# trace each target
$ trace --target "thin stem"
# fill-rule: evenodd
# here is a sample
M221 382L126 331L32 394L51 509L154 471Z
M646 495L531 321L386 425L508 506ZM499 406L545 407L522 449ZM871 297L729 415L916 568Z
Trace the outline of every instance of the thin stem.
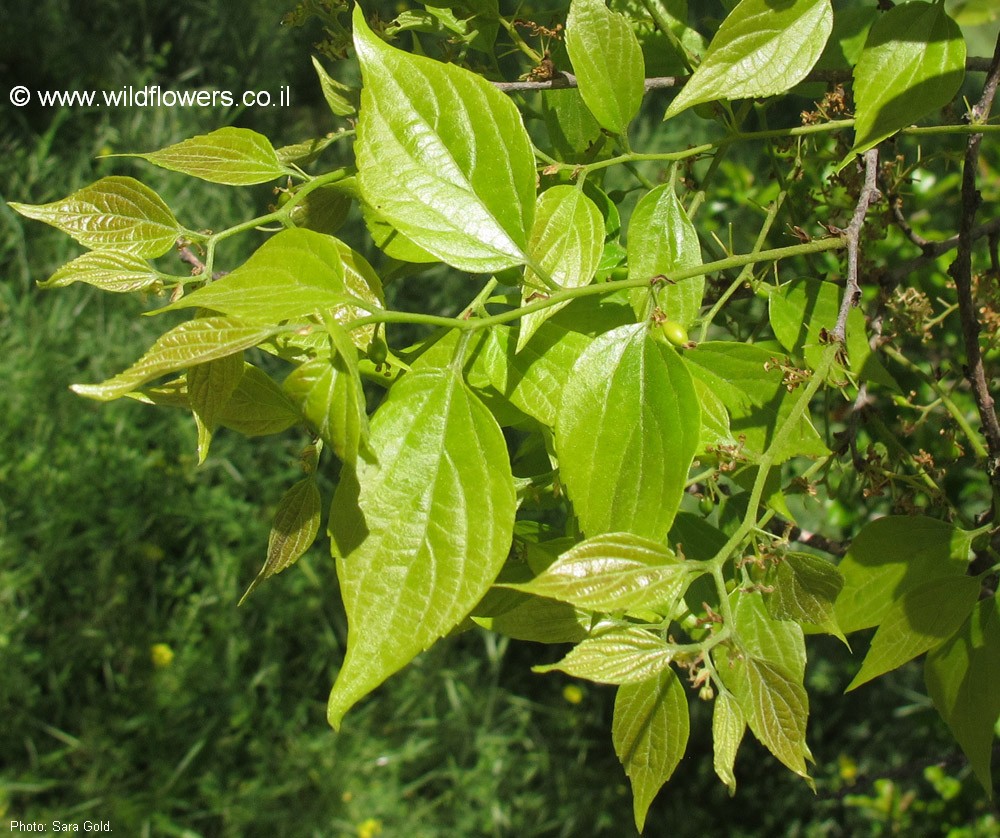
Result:
M982 136L983 122L989 115L1000 78L1000 35L996 47L981 99L973 108L970 114L971 127L981 129L969 137L963 166L962 189L962 212L960 224L958 251L949 271L955 282L966 354L966 377L973 390L989 453L987 469L993 489L994 510L1000 515L1000 426L984 366L979 341L980 325L972 288L972 253L975 216L982 201L976 180Z
M516 321L526 315L561 303L586 296L610 294L621 289L648 287L650 281L647 277L611 281L557 291L546 298L489 317L462 319L415 313L383 310L359 300L354 301L353 306L369 312L368 316L347 323L347 328L352 329L379 322L413 323L450 328L477 330ZM758 263L776 261L780 259L843 248L843 239L836 237L754 253L739 254L696 267L679 270L670 276L674 281Z
M728 300L752 275L755 265L747 264L741 271L736 278L723 293L703 319L699 339L699 343L706 339L708 330L718 313ZM771 205L751 252L760 252L787 193L782 191Z
M834 338L840 342L844 341L847 321L850 311L860 301L861 293L858 277L859 267L859 244L862 229L869 206L881 197L877 185L878 163L878 147L867 150L863 155L864 167L864 183L851 221L846 231L847 251L847 277L846 286L836 324L833 331Z
M969 441L977 456L984 458L988 457L988 452L980 438L979 434L975 432L961 411L938 381L893 346L886 344L881 347L882 351L906 369L922 378L935 394L954 419Z

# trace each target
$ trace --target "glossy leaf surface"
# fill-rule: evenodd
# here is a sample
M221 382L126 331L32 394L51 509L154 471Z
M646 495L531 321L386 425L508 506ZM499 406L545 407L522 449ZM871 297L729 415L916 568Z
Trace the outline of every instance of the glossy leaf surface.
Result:
M410 240L452 266L474 272L488 272L523 264L535 199L534 155L518 111L512 101L482 78L459 68L405 53L388 46L369 29L359 6L354 11L354 37L364 82L356 148L359 187L363 196L383 218Z
M617 328L598 337L579 357L564 390L556 421L555 440L561 471L582 528L588 536L611 532L629 532L658 542L665 539L679 505L687 475L699 442L700 414L695 391L689 374L674 350L653 338L644 324Z
M828 0L789 0L779 3L768 0L742 0L723 22L696 71L667 110L666 117L671 117L692 106L721 99L731 100L772 96L787 91L804 79L820 57L833 26L833 10Z
M12 202L8 205L23 216L44 222L61 230L86 247L97 250L113 250L145 258L154 258L167 252L182 233L182 229L165 203L153 190L131 177L112 176L101 179L58 201L42 205L31 205Z
M514 487L504 438L495 420L451 368L408 373L394 386L372 421L370 440L374 462L359 458L356 475L345 469L332 504L330 529L349 626L347 654L329 699L328 718L336 728L350 707L464 619L489 588L504 563L511 540L515 507Z

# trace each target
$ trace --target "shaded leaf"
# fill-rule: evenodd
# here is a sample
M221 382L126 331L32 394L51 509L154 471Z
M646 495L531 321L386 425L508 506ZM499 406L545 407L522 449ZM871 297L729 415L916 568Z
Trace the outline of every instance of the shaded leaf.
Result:
M321 499L316 479L310 476L299 481L286 492L279 502L269 537L267 556L264 565L241 599L240 605L260 583L295 563L310 547L318 534L321 512Z
M791 620L814 625L846 642L836 620L834 604L844 585L844 580L837 567L830 562L818 557L803 553L789 553L778 565L773 574L773 593L767 596L766 604L771 614L778 619Z
M871 27L863 50L854 70L854 92L856 103L855 144L841 166L892 134L949 103L960 89L965 75L966 46L960 28L948 15L943 4L911 0L884 13Z
M669 780L685 752L689 735L689 720L687 700L683 686L673 671L668 669L655 678L619 687L615 700L612 735L615 751L631 783L633 794L633 808L636 828L642 831L649 807L660 788Z
M880 624L896 600L900 599L909 590L931 581L964 576L968 561L970 542L967 534L950 524L922 516L889 516L868 523L858 534L838 567L844 579L844 587L834 604L837 621L845 634Z
M934 705L947 724L968 758L975 774L988 794L992 795L991 761L995 725L1000 717L1000 601L994 596L977 602L971 614L955 635L928 655L924 670L927 687Z
M187 395L198 426L198 459L200 464L206 460L212 433L218 425L224 408L238 385L244 373L243 353L240 352L193 366L187 373Z
M368 425L365 397L359 375L356 348L345 331L335 327L330 333L333 350L330 357L317 357L297 367L284 381L284 389L300 407L304 416L333 449L342 462L354 464L363 445L367 445Z
M775 434L794 407L797 392L789 393L782 382L782 372L774 364L775 354L757 346L728 342L704 342L685 352L684 360L693 375L701 379L722 401L730 413L730 428L733 435L743 439L743 451L752 458L758 457L768 449ZM781 447L774 452L777 463L795 456L823 456L829 453L808 417L804 415Z
M875 634L861 668L845 691L850 691L875 678L898 667L942 643L954 634L968 617L976 601L981 588L981 581L974 577L960 576L936 579L908 590L897 600L892 603Z

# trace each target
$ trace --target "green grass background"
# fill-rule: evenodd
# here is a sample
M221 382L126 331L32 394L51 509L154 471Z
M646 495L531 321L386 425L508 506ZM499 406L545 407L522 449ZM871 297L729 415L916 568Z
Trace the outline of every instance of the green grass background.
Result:
M347 628L325 543L237 609L236 603L261 563L273 506L295 476L300 434L250 441L221 432L205 465L196 467L194 426L187 417L125 401L100 406L70 394L69 383L101 380L129 363L163 330L163 322L141 316L156 300L102 294L81 286L45 293L34 285L80 251L65 235L14 215L5 201L45 203L112 172L138 176L163 195L185 225L218 229L260 213L272 198L268 187L237 190L194 181L124 159L96 159L106 151L149 150L229 123L266 132L277 145L333 130L309 65L309 47L322 33L277 26L288 4L147 0L70 2L8 0L0 41L0 200L0 832L13 821L109 821L117 836L621 836L634 834L626 780L610 746L611 690L585 684L578 704L565 699L566 678L531 674L530 665L555 660L562 650L517 644L478 631L443 641L351 713L339 735L325 725L325 699L342 657ZM846 698L840 694L856 665L835 641L818 640L810 648L811 743L817 759L817 796L751 742L737 761L739 792L731 801L712 773L709 709L691 696L694 716L689 754L650 812L648 835L999 835L998 822L922 693L918 667L908 667ZM289 83L295 107L231 112L202 109L14 109L5 102L8 87L94 89L149 85L272 90ZM250 236L221 256L235 265L257 242ZM151 649L167 643L174 654L169 666L154 667ZM355 222L344 237L360 248L364 234Z

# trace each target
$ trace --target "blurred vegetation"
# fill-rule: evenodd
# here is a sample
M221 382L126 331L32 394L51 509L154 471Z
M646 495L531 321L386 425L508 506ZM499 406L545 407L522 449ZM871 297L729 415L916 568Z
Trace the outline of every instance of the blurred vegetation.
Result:
M126 401L98 406L71 395L69 383L100 379L132 361L163 327L134 316L156 301L108 296L77 285L48 294L33 286L76 253L63 235L15 216L0 202L0 714L0 817L6 821L107 820L120 835L215 836L622 836L632 830L631 802L608 736L613 691L529 672L530 665L557 660L560 650L513 644L478 631L441 642L354 712L339 735L325 724L325 701L347 634L332 564L321 546L237 609L235 604L263 560L270 509L296 475L296 456L307 440L295 433L258 442L221 434L206 465L195 467L195 429L188 418ZM39 203L56 199L105 174L135 174L161 193L187 225L227 226L257 213L272 199L267 189L236 190L195 182L122 159L95 159L104 152L153 149L233 122L265 132L279 145L331 130L307 56L317 31L278 27L283 4L96 0L86 8L59 0L7 0L0 52L0 72L10 85L65 89L160 85L263 90L291 84L294 108L231 112L196 109L5 109L0 125L0 199ZM943 835L1000 836L1000 816L988 805L922 691L917 665L905 668L847 697L841 695L857 662L837 642L819 638L810 649L811 742L817 760L815 796L758 746L737 762L738 795L731 801L713 774L708 718L695 719L688 756L650 814L648 835ZM402 284L403 293L450 297L435 274ZM239 261L255 242L243 238L224 258ZM734 206L740 201L738 161L728 174Z

